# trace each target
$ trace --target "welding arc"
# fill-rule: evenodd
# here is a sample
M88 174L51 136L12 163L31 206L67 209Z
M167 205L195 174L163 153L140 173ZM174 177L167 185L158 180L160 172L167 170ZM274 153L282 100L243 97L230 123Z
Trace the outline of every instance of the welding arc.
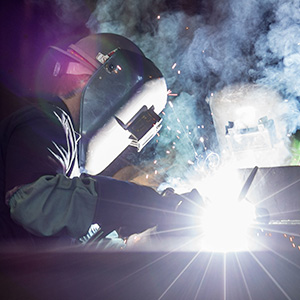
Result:
M258 168L256 165L252 170L243 187L239 195L238 200L239 201L243 200L246 196L249 190L252 183L257 172Z

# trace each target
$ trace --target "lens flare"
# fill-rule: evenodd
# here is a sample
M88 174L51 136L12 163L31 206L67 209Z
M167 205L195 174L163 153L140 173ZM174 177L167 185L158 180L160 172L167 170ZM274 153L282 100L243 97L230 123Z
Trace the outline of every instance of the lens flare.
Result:
M251 225L255 220L255 206L245 199L239 200L239 196L243 183L236 169L233 169L228 166L224 166L200 182L199 190L206 200L201 219L201 229L204 235L202 243L204 251L224 252L248 250L248 232Z
M251 225L255 218L255 211L253 206L245 200L240 202L236 201L227 201L223 199L225 201L221 201L210 203L205 210L202 220L202 227L204 232L203 247L206 251L221 252L241 251L248 250L248 242L247 233Z

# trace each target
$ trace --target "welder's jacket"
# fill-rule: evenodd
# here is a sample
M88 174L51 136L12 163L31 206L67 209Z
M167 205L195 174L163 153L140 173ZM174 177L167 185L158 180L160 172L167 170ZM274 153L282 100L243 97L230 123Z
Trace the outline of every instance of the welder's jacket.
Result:
M177 205L178 201L161 196L149 187L140 186L129 182L119 181L105 176L72 175L77 169L77 141L80 137L75 133L68 109L60 99L40 107L28 107L21 110L2 122L0 136L1 140L0 157L1 168L0 179L0 193L1 197L0 212L0 238L7 241L12 238L25 238L38 239L37 237L64 237L72 239L78 239L86 234L91 224L96 223L107 233L114 229L121 227L126 228L128 234L141 231L156 225L166 219L166 208L173 212L173 208Z
M22 109L11 116L1 124L0 135L1 140L0 159L1 164L0 183L1 201L0 208L1 212L0 227L1 236L5 239L36 236L68 235L76 238L85 234L91 224L95 211L97 196L93 179L86 178L82 181L79 177L70 178L71 174L75 171L77 162L77 141L79 137L74 130L67 108L61 100L57 100L54 105L45 103L42 107L30 106ZM10 207L11 216L9 212Z

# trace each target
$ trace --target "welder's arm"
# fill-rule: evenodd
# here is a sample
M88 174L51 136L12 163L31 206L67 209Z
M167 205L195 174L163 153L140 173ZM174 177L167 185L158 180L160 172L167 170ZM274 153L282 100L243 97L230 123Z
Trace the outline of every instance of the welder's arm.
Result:
M96 205L98 197L95 188L95 180L91 178L86 178L82 179L77 177L71 179L61 174L54 176L43 176L33 183L22 186L17 192L13 194L9 201L10 210L11 216L14 221L22 226L31 233L38 236L53 236L62 233L74 238L78 238L86 234L90 226L95 213Z
M172 194L164 197L159 194L151 188L124 181L117 180L109 177L99 176L95 176L96 182L96 189L99 195L99 201L98 201L94 218L94 222L102 225L105 231L105 228L112 229L122 229L118 232L124 236L128 236L134 233L141 232L153 226L158 226L159 230L168 230L192 225L194 217L198 218L197 212L201 206L202 199L198 192L194 190L190 193L183 195Z
M176 211L183 198L177 195L173 195L169 197L163 197L150 188L102 176L75 178L71 179L62 175L44 176L32 184L24 186L10 198L11 217L31 233L41 236L53 236L64 231L71 237L78 238L86 234L91 224L98 223L106 233L122 227L124 237L157 225L166 228L181 226L190 219L189 211L181 211L188 205L183 205ZM193 204L188 206L193 210L197 206Z

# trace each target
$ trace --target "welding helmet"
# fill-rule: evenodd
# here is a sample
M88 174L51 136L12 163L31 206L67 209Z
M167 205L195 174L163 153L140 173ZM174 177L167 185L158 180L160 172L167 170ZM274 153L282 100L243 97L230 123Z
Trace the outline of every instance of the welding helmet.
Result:
M92 75L82 93L80 112L80 122L79 163L81 171L93 175L101 172L129 145L135 146L139 151L154 137L161 127L161 119L159 115L165 106L167 98L167 89L165 80L162 74L152 61L148 59L136 45L125 37L114 34L104 33L90 35L69 46L67 51L52 46L54 51L68 58L68 63L57 62L53 70L55 78L61 72L74 75L87 74Z

